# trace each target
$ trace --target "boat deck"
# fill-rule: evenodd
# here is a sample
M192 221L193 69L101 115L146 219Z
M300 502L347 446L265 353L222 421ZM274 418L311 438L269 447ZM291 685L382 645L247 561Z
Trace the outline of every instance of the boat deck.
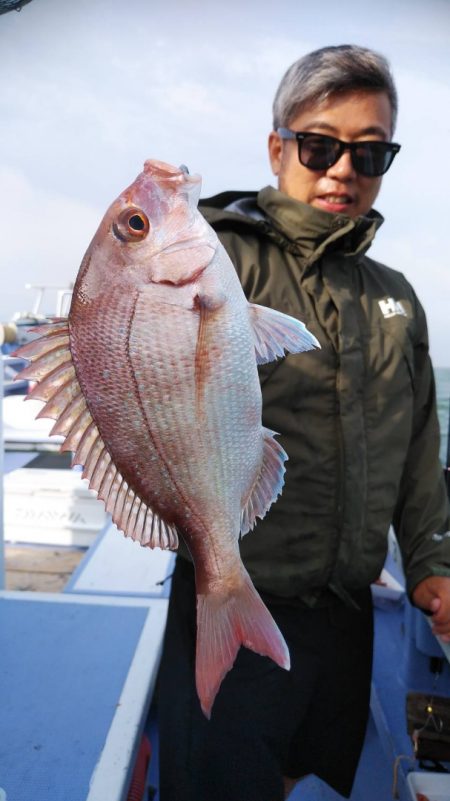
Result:
M150 738L152 754L147 780L148 797L158 801L158 730L155 709L148 715L158 669L174 556L166 551L149 551L118 535L109 521L89 548L55 544L7 543L5 549L7 591L0 592L0 652L7 655L0 684L0 706L4 712L0 726L0 742L9 736L8 763L2 766L1 786L17 801L28 801L32 787L45 787L45 799L83 801L126 801L143 731ZM408 689L447 695L450 691L450 647L440 645L431 634L427 619L409 606L402 589L378 586L379 606L376 610L376 641L371 714L364 750L350 801L376 801L391 798L394 769L398 755L407 755L399 765L397 788L399 801L415 801L416 794L407 786L412 775L420 779L430 801L450 801L450 776L408 771L419 768L412 759L412 744L406 732L405 695ZM337 801L341 797L312 775L296 787L289 801ZM63 755L75 751L90 736L77 760L69 795ZM430 658L446 657L437 686L430 670ZM30 457L23 454L7 461L9 469L20 469ZM444 794L431 792L436 776L445 786ZM54 736L54 722L68 730L67 736ZM401 578L391 557L387 564L393 577ZM25 745L28 749L26 761L13 758ZM54 765L62 768L57 778Z
M5 544L5 582L7 590L61 593L86 552L84 548L61 548L50 546L37 546L25 544Z
M41 800L52 801L127 801L130 781L155 683L165 622L167 601L93 595L0 591L0 651L2 655L0 695L1 788L5 797L19 801Z

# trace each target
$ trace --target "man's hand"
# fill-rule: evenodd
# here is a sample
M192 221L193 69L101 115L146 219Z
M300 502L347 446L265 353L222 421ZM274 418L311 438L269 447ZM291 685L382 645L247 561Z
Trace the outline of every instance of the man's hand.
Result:
M450 642L450 578L439 576L429 576L418 584L413 590L412 597L415 605L427 612L431 614L432 626L433 633L446 643Z

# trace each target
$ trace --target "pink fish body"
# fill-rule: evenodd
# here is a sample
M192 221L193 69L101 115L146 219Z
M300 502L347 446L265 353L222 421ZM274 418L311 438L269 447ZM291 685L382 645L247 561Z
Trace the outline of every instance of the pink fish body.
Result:
M286 454L270 432L261 425L261 394L256 365L290 352L299 352L319 345L299 320L247 302L233 266L216 235L196 208L201 179L161 162L147 161L141 174L108 209L79 269L68 319L41 328L42 336L19 351L33 362L21 375L39 381L31 396L47 402L39 416L57 419L53 431L66 437L62 450L74 450L74 464L81 464L90 483L123 533L145 546L175 549L181 533L196 566L197 622L196 683L202 709L209 718L215 696L241 645L272 658L279 666L289 669L289 654L284 639L253 585L240 559L238 543L281 492Z

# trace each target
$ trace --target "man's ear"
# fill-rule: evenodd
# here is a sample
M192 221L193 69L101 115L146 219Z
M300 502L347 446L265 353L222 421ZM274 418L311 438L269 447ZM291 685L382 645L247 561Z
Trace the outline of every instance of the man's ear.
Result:
M273 174L277 176L280 170L282 157L283 141L277 132L271 131L268 140L268 145L269 157Z

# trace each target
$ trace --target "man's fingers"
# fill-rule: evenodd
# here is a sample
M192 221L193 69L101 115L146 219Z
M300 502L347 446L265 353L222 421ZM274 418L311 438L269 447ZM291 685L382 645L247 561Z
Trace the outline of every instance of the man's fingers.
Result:
M430 600L428 609L434 614L438 613L441 608L442 604L441 599L438 597L434 597Z
M433 576L425 579L419 583L413 592L413 603L431 617L432 632L444 642L450 641L450 578Z
M440 604L440 600L432 590L423 583L417 587L413 593L413 599L415 604L420 608L426 612L433 614L438 611Z
M443 633L445 631L450 630L450 620L447 616L443 617L439 620L437 617L433 616L432 621L432 626L433 630L439 633Z
M444 616L440 619L434 616L433 615L432 622L432 629L433 633L439 636L446 634L450 634L450 619L448 616Z
M435 635L445 639L444 640L446 643L450 634L450 607L448 603L441 602L438 609L432 616L432 630Z

